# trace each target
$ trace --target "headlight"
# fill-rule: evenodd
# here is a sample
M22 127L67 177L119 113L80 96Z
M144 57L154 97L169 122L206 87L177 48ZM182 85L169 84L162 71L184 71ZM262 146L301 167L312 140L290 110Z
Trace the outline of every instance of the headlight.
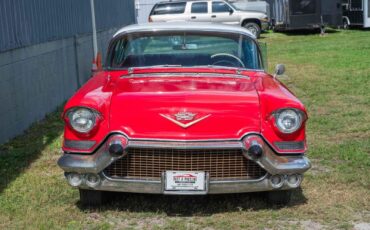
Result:
M69 122L73 129L81 133L86 133L92 130L94 127L96 123L97 113L90 109L82 107L78 107L80 108L75 108L69 111L68 112L67 114Z
M284 133L292 133L296 131L301 127L303 120L304 115L301 111L294 109L284 109L277 111L275 114L275 119L276 125L281 132Z

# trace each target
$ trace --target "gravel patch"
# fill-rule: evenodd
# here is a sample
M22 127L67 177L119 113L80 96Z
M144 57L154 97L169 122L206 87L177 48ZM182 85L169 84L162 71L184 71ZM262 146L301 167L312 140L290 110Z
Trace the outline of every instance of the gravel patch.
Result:
M354 230L370 230L370 223L358 223L354 225Z

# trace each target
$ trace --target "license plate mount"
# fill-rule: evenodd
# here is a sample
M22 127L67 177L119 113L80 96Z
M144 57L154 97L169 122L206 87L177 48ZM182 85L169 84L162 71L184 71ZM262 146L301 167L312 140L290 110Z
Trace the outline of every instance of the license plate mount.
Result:
M188 195L197 194L207 194L208 190L209 178L207 173L203 171L166 171L162 173L163 191L164 194L190 194Z

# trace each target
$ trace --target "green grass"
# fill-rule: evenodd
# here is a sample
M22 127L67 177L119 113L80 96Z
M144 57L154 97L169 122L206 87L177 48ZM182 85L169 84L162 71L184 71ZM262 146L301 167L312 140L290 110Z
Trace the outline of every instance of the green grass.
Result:
M285 63L288 71L282 80L307 105L310 117L307 130L308 142L310 147L308 155L313 161L313 169L306 174L301 190L294 193L293 201L286 207L270 206L259 194L227 195L192 197L181 197L129 194L110 194L113 201L99 209L84 209L78 202L78 191L69 187L64 180L62 170L57 167L56 162L60 154L61 139L63 127L59 111L47 117L44 121L34 125L23 135L0 147L0 229L11 228L24 228L47 229L51 228L84 229L136 229L140 228L159 229L165 228L170 229L241 229L245 228L260 229L308 229L322 227L332 229L351 229L357 224L366 223L370 226L370 120L370 31L332 31L323 37L314 34L302 34L288 35L277 33L263 34L261 41L268 43L270 71L278 63Z

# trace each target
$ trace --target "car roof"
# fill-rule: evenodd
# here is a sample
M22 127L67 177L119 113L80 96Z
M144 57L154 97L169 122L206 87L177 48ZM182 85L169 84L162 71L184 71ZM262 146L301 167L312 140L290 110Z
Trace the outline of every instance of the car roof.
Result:
M195 22L175 21L173 22L151 23L135 24L124 27L120 29L114 34L114 38L122 34L137 32L161 31L207 31L222 32L242 34L254 39L256 38L251 32L244 28L240 26L234 25L228 25L217 23L207 23Z

